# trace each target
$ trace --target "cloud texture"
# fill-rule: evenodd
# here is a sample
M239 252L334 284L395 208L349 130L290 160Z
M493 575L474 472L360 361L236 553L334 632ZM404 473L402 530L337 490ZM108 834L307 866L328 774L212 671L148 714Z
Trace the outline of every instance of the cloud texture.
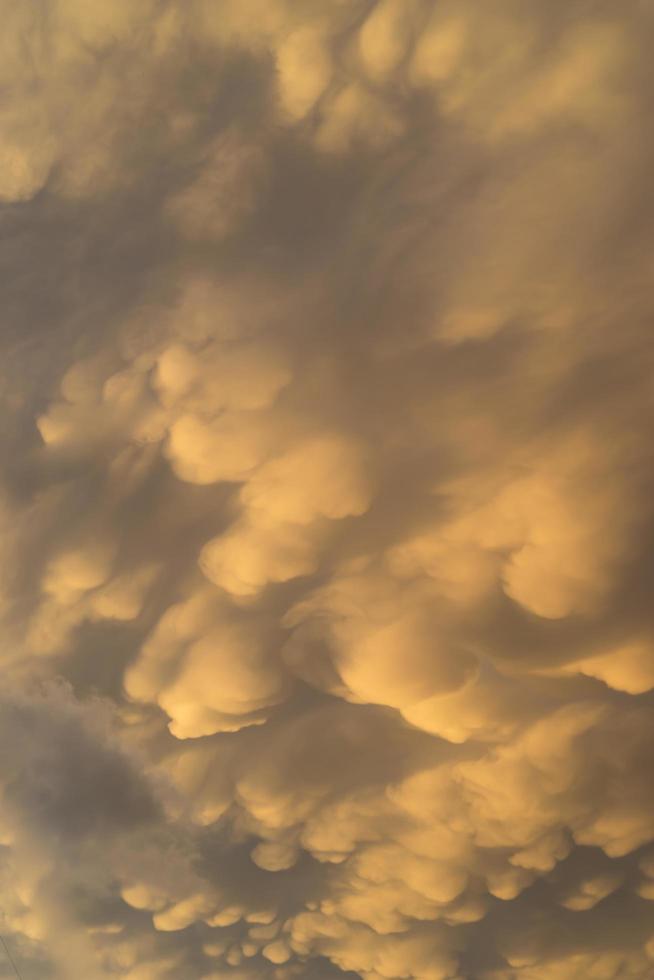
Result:
M0 657L0 928L23 975L44 980L338 980L643 980L654 975L654 624L652 618L654 515L651 138L653 8L645 1L396 0L0 0L0 286L2 294L0 393Z

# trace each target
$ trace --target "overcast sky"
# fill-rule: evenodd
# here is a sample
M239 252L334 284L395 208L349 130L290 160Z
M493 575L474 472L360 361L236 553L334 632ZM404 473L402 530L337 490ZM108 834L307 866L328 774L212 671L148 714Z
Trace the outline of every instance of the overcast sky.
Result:
M0 932L24 980L645 980L654 976L654 267L653 4L639 0L0 0ZM0 947L0 978L13 975Z

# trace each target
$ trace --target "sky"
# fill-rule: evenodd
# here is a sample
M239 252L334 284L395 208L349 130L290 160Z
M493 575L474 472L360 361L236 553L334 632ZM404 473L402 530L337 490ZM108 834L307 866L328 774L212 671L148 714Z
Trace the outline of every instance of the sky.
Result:
M641 980L654 977L654 409L652 129L654 5L640 0L0 0L0 932L22 980ZM0 977L15 977L10 961L0 947Z

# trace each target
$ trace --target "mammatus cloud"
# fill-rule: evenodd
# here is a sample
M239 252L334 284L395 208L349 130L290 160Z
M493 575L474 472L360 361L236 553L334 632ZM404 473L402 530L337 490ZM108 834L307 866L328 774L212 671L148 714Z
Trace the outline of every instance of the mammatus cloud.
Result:
M654 160L647 124L653 84L648 44L654 21L649 4L440 0L148 0L1 2L0 194L1 249L0 494L2 685L0 692L0 929L25 978L108 980L331 980L643 980L654 975L654 630L651 619L653 508L650 174Z

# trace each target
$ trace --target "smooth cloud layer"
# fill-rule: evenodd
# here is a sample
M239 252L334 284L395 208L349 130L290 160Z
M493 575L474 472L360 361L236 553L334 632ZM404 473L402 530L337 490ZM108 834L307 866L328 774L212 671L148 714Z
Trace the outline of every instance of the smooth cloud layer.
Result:
M0 873L4 935L25 977L148 980L331 980L644 980L654 973L654 632L651 619L653 506L650 175L653 159L646 123L652 88L648 40L654 23L647 4L364 0L225 0L1 2L0 179L3 302L0 445L2 692L0 699Z

